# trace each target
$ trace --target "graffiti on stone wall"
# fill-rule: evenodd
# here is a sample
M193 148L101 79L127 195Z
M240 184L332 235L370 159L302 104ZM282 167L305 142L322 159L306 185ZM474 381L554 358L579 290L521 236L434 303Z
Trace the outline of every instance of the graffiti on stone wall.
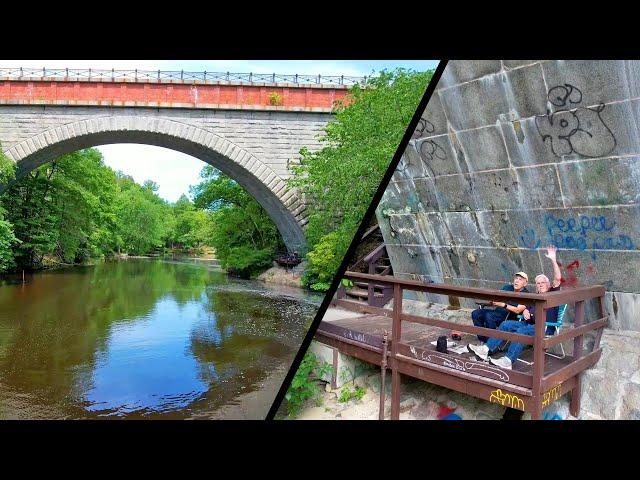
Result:
M553 245L560 249L574 249L580 251L591 250L591 256L595 261L598 250L635 250L636 246L632 239L627 235L619 233L615 220L611 220L602 215L557 216L551 213L547 213L544 218L544 224L547 235L545 244ZM525 229L519 237L520 246L526 249L536 249L541 247L543 238L539 237L535 229Z
M420 138L429 134L435 132L435 127L428 119L421 118L418 123L417 127L413 134L412 138Z
M619 233L615 220L608 219L603 215L583 215L564 217L557 217L550 212L545 215L544 221L550 243L561 249L576 249L580 251L591 249L591 256L595 261L597 250L635 250L636 246L629 236Z
M436 176L431 163L436 160L447 160L447 155L444 149L433 139L420 139L415 141L414 148L419 155L410 155L406 153L402 155L401 159L395 171L401 173L406 173L411 176ZM411 172L407 172L411 168Z
M419 155L419 159L405 153L402 157L396 169L397 173L404 173L413 166L415 170L410 174L413 176L433 176L434 174L430 163L436 160L446 160L447 156L446 151L433 138L425 139L422 138L435 132L435 128L434 124L425 118L421 118L416 129L411 138L415 140L414 147L416 151Z
M582 93L580 89L570 84L566 84L552 87L548 92L548 102L561 109L547 115L535 117L535 123L538 131L545 143L550 145L552 152L559 157L576 153L585 157L594 158L606 156L616 148L616 138L601 116L605 107L604 103L592 107L578 106L582 101Z

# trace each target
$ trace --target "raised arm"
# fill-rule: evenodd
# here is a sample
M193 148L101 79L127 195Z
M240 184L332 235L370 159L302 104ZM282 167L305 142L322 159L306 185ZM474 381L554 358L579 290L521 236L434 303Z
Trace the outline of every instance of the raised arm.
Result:
M561 283L561 273L560 268L557 261L557 247L553 246L547 247L547 253L544 255L551 260L553 267L554 273L554 277L552 281L552 287L558 287Z

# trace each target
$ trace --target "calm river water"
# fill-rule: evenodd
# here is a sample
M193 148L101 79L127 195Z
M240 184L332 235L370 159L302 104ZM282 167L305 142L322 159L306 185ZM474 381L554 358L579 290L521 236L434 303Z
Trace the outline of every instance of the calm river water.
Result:
M278 388L314 316L322 297L283 287L227 278L225 274L200 264L138 259L44 272L26 277L27 283L6 281L0 284L0 418L204 418L220 416L216 412L237 404L250 392L256 392L267 382L276 382ZM259 406L244 414L244 418L264 418L275 394L271 393L259 400Z

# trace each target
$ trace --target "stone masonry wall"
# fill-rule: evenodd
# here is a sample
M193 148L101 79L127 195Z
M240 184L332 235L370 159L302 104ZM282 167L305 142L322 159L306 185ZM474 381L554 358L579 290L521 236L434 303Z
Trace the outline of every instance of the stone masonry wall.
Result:
M295 162L300 158L299 151L304 146L311 148L319 146L317 137L331 118L330 113L235 110L151 108L129 107L79 107L0 105L0 139L4 151L10 150L12 146L49 129L91 118L107 116L140 116L167 119L204 129L221 136L258 157L283 179L291 175L287 167L287 162Z
M497 288L510 281L514 272L524 269L532 279L538 273L552 274L550 263L544 256L544 246L558 245L565 286L603 284L607 290L606 307L612 315L610 329L640 331L640 162L640 61L450 61L376 211L396 276L465 285ZM447 302L446 298L429 299Z
M276 224L288 249L305 251L305 241L302 227L308 222L304 201L296 190L287 186L286 179L291 176L290 164L299 163L301 147L313 150L320 147L318 138L332 114L324 112L307 112L133 107L0 105L0 142L5 155L17 162L19 176L58 156L83 148L110 143L137 143L155 145L176 150L191 155L215 166L240 183L264 207Z

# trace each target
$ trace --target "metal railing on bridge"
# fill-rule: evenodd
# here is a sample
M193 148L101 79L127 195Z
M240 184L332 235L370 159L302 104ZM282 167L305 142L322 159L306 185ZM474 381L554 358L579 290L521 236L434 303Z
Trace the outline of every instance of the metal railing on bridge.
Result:
M354 85L366 83L368 77L319 75L239 73L227 72L191 72L182 70L178 71L148 70L84 69L56 68L32 68L15 67L11 68L0 68L0 78L20 79L27 78L70 80L76 80L149 81L192 81L215 82L252 83L277 83L329 85Z

